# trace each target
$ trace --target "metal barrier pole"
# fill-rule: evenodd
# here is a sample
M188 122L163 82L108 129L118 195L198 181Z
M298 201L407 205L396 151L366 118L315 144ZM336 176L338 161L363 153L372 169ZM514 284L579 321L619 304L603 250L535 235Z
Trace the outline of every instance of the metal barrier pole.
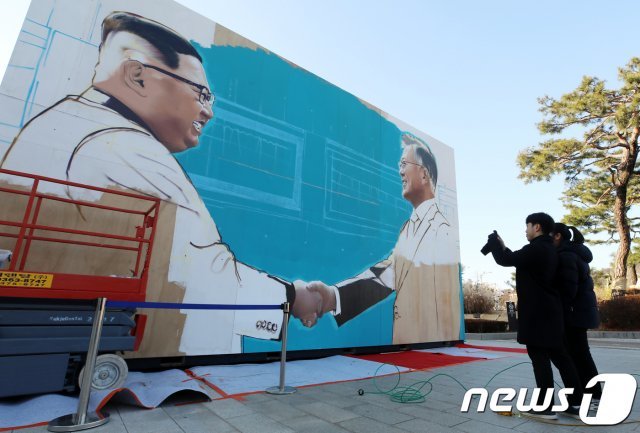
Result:
M78 404L77 413L66 415L55 419L50 422L47 429L53 432L71 432L89 429L105 424L109 421L109 414L102 415L95 412L88 413L88 408L95 364L101 334L107 298L98 298L93 322L87 357L83 373L82 382L83 385L81 389Z
M285 376L286 356L287 336L287 332L290 309L290 303L286 301L283 305L284 318L282 328L282 344L280 366L280 377L279 386L270 387L266 389L266 392L270 394L281 395L286 395L296 393L296 388L287 386L285 386Z

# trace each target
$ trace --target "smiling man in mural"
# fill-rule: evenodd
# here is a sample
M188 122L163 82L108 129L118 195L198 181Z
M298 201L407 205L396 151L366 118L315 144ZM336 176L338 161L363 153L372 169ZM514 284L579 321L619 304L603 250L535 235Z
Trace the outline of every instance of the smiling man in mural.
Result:
M294 303L294 313L308 323L319 312L320 296L298 286L298 297L294 285L238 261L222 239L211 215L174 154L197 146L204 127L213 117L214 97L199 54L187 40L164 25L130 13L116 12L104 18L99 56L91 87L79 95L70 95L43 111L24 125L0 163L2 168L103 187L113 187L150 195L164 200L159 225L161 232L153 262L147 300L173 302L229 304L279 304L288 300ZM259 311L179 311L150 311L150 320L139 356L197 355L241 352L241 335L265 339L277 339L282 325L282 314L279 310ZM67 189L59 194L77 196L79 191ZM78 198L101 200L95 196L83 196ZM86 215L79 215L81 220L91 219Z
M401 141L403 150L399 164L399 174L402 181L402 196L414 207L411 215L402 228L396 244L390 257L376 264L357 276L332 286L317 281L309 283L308 288L323 295L323 314L332 311L339 327L395 292L396 297L393 309L393 344L405 344L432 341L449 341L459 339L460 325L460 302L458 288L458 269L455 245L451 238L449 223L438 207L435 199L438 171L436 160L427 143L410 133L404 132Z

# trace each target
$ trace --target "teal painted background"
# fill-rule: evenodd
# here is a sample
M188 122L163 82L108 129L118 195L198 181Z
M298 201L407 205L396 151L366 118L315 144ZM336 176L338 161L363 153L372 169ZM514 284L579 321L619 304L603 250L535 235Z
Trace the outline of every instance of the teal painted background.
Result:
M390 254L402 225L412 210L402 198L397 163L401 153L399 128L348 93L310 73L294 66L273 54L241 47L216 46L208 47L197 46L216 97L214 121L208 125L197 148L178 155L179 160L189 174L214 218L224 241L230 245L238 260L288 280L318 280L334 283L357 274ZM326 315L311 329L304 328L296 318L290 321L289 350L391 344L393 295L338 329L332 317ZM244 337L244 352L277 351L280 343Z

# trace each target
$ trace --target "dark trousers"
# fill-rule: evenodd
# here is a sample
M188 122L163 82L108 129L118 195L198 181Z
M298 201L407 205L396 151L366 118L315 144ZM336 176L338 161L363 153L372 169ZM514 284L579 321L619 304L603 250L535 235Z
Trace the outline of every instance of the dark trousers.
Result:
M537 387L541 389L541 393L538 400L538 404L542 404L548 388L554 390L553 370L552 372L551 362L555 365L561 376L565 388L574 388L573 394L567 396L568 401L571 406L579 406L582 400L583 390L576 368L568 352L564 346L553 348L541 347L526 345L527 351L532 363ZM552 399L551 405L554 404Z
M598 371L591 354L587 336L587 329L583 328L568 326L565 326L565 332L567 349L573 361L583 388L585 388L590 379L598 375ZM600 399L602 394L602 388L600 383L595 384L597 385L584 392L592 394L593 398Z

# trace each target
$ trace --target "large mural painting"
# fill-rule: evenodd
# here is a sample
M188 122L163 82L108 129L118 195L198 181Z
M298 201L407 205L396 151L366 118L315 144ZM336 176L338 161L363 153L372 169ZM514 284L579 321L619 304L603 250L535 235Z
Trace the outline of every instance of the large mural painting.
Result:
M0 89L0 168L156 197L162 200L146 301L211 304L277 304L292 302L289 349L294 350L453 341L463 339L456 190L453 151L449 147L271 52L172 1L37 0L32 3ZM278 350L282 321L281 310L207 310L145 310L149 317L141 348L130 357L189 356ZM94 256L62 245L42 247L27 266L34 271L126 275L133 266L125 256L109 254ZM87 210L52 207L43 212L43 220L63 219L79 228L100 224ZM43 187L56 196L105 203L104 194L52 184ZM1 183L29 187L21 177L2 175ZM106 222L113 227L126 226L126 215ZM9 218L15 203L3 203L2 217ZM11 249L10 239L3 239L0 248Z

